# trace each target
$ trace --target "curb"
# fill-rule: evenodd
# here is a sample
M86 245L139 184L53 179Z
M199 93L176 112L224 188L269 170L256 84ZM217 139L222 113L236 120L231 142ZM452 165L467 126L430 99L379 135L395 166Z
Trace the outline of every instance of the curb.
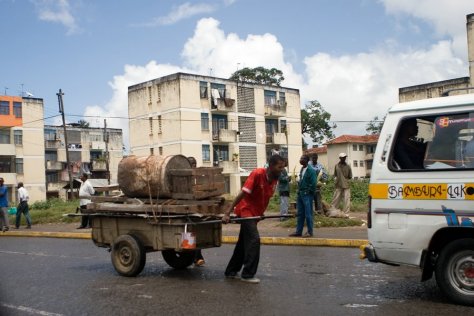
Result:
M368 243L368 240L358 239L340 239L318 238L305 238L283 237L260 237L261 244L266 245L298 246L332 247L344 247L357 248ZM0 236L11 237L34 237L57 238L82 239L91 239L91 233L81 233L59 232L48 232L26 231L9 231L7 232L0 232ZM222 236L222 243L227 244L234 244L238 241L238 236Z

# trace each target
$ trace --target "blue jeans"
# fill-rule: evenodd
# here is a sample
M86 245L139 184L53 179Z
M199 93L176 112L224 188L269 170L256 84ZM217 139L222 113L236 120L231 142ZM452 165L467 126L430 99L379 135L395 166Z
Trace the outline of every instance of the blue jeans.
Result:
M297 223L296 234L302 235L305 219L306 221L308 234L313 235L313 204L314 194L298 194L297 203Z

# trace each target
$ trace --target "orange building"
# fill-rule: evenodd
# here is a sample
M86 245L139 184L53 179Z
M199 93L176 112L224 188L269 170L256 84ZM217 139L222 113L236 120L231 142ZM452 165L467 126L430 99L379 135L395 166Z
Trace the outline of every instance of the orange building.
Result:
M23 100L22 97L16 96L0 96L0 126L7 127L22 126L22 104Z

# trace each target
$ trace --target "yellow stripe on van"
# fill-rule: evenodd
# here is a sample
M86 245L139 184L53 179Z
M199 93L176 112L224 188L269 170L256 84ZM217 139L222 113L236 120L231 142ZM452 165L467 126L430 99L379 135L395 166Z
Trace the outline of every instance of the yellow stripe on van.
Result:
M373 199L382 199L399 200L403 199L408 200L474 200L474 183L427 183L391 184L382 183L380 184L369 184L369 193Z

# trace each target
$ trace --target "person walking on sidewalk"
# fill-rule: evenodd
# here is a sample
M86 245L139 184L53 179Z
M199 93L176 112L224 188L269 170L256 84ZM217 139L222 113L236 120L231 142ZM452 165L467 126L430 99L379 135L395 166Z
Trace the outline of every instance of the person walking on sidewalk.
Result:
M95 192L95 191L88 179L88 175L84 172L80 178L82 182L81 185L79 192L79 196L82 197L89 197L96 193ZM82 215L81 224L77 229L79 229L90 228L91 226L90 216L88 215ZM87 208L87 204L91 203L91 200L86 198L81 198L80 201L80 206L81 212Z
M285 167L281 173L278 179L278 190L280 198L280 215L288 215L289 204L290 188L290 178L286 169L288 165L288 163L286 159L285 160ZM280 220L282 221L286 219L287 218L281 217Z
M18 188L18 195L19 203L17 207L15 228L18 229L20 228L21 219L21 215L24 214L26 219L27 227L25 228L30 229L31 229L32 222L31 219L29 212L29 204L28 206L29 196L28 192L24 187L24 186L23 182L19 182L17 186Z
M328 178L327 173L322 164L318 162L318 155L319 154L315 153L311 155L311 159L309 163L309 165L315 169L317 173L316 187L314 197L314 205L315 209L314 209L316 213L324 215L322 204L321 188L324 184L324 181L327 181Z
M293 237L313 237L313 210L312 206L316 187L316 181L317 177L316 170L308 165L309 159L309 155L303 155L300 159L300 163L302 166L299 177L297 201L297 225L296 232L288 236ZM306 220L307 232L304 236L302 234L305 220Z
M335 184L335 190L333 198L331 205L331 208L335 208L337 209L340 203L341 199L343 199L343 208L342 210L347 218L350 210L350 184L349 180L352 179L352 171L350 166L346 163L347 153L340 153L339 156L340 161L336 165L334 170Z
M0 179L0 227L3 232L8 231L9 229L8 208L8 190L6 186L4 184L4 180L1 176Z
M241 218L258 217L263 215L268 205L270 199L273 195L277 184L278 179L285 165L284 158L279 155L272 155L269 160L269 164L268 168L258 168L252 171L244 184L241 191L234 200L230 208L226 211L222 220L226 225L230 220L230 213L234 210L236 215ZM259 279L254 277L258 268L260 253L260 237L257 227L258 219L248 219L241 222L239 237L232 256L225 271L225 277L234 279L238 278L238 273L242 270L240 279L245 282L252 283L260 283Z

